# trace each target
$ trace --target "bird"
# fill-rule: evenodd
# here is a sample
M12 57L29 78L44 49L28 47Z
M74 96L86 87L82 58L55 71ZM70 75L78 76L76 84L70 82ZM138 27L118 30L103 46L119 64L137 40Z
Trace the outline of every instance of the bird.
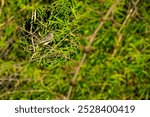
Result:
M53 31L50 31L46 36L34 44L37 45L42 45L40 44L44 45L48 45L48 44L54 37Z

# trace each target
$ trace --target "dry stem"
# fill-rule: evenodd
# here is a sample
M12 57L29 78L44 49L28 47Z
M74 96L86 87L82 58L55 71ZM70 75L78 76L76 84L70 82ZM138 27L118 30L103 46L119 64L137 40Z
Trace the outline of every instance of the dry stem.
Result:
M101 28L106 20L107 20L109 16L114 10L117 5L121 0L117 0L109 9L101 22L94 32L90 38L89 44L88 44L87 48L88 50L91 46L98 32ZM85 59L86 59L87 53L84 53L82 59L81 59L79 64L71 81L74 82L76 82L77 78L78 75L82 65ZM73 87L74 86L70 85L67 95L67 99L69 100L70 99L73 88Z
M123 36L122 31L124 27L129 21L131 18L132 17L136 14L137 10L137 4L141 1L139 0L135 1L137 2L132 1L133 5L134 4L133 8L131 8L129 12L126 17L126 18L123 23L121 27L118 32L118 40L116 44L116 47L113 52L112 57L114 57L116 55L120 45L121 45L122 39L123 41Z

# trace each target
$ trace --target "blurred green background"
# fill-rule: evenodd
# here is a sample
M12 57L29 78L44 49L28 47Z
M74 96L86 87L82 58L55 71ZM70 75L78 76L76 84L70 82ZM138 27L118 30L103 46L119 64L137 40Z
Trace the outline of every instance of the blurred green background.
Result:
M107 19L104 20L105 15L109 9L117 0L1 0L0 3L0 99L44 99L48 100L53 99L66 99L70 87L74 87L71 93L70 99L127 99L150 99L150 1L128 0L121 0L117 6L113 9ZM52 38L48 45L35 45L35 43L45 37L50 31L53 31L54 38ZM87 55L80 69L74 86L70 83L79 65L80 61L85 53ZM89 43L89 40L98 26L101 22L105 22L98 32L90 48L86 49Z

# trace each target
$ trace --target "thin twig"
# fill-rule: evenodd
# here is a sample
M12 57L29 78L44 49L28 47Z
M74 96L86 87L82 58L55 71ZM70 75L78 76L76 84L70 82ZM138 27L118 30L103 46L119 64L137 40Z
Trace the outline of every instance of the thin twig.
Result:
M123 39L123 36L122 31L125 26L129 21L131 18L132 17L134 16L137 11L137 9L135 7L137 7L137 5L140 1L141 0L136 0L138 1L134 2L134 7L132 7L126 17L120 29L119 30L117 36L118 34L118 40L116 44L116 47L113 52L112 57L114 57L116 55L119 48L119 44L120 46ZM133 1L132 2L133 4Z
M28 31L22 27L18 26L17 28L22 30L29 34L30 35L31 35L35 38L39 40L39 38L35 35L34 35L32 31L32 33Z
M109 16L114 10L117 5L121 0L117 0L109 9L101 22L94 32L90 38L89 43L87 47L88 50L91 46L98 32L101 28L106 20L107 20ZM71 81L72 82L76 82L77 78L78 75L80 70L83 63L86 58L87 54L85 53L84 52L82 59L81 59L79 64ZM73 87L71 84L67 93L67 99L70 99L73 88Z
M32 11L31 23L30 32L32 34L32 31L34 19L35 14L34 16L35 12L36 14L36 9L34 12ZM36 52L35 45L33 40L33 36L31 35L31 40L34 53Z

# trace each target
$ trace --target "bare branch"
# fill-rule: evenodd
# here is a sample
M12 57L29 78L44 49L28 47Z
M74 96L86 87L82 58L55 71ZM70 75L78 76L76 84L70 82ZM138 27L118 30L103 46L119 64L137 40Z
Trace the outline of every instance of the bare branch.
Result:
M121 0L117 0L109 9L103 19L100 23L99 25L94 32L90 38L89 44L88 44L87 48L88 50L91 46L98 32L102 27L105 22L108 18L109 16L114 10L117 5ZM81 59L79 64L72 79L72 82L76 82L78 74L79 74L81 67L83 63L86 58L87 54L85 53L84 52L82 59ZM74 86L70 85L67 95L67 99L70 99L73 88L73 87Z

